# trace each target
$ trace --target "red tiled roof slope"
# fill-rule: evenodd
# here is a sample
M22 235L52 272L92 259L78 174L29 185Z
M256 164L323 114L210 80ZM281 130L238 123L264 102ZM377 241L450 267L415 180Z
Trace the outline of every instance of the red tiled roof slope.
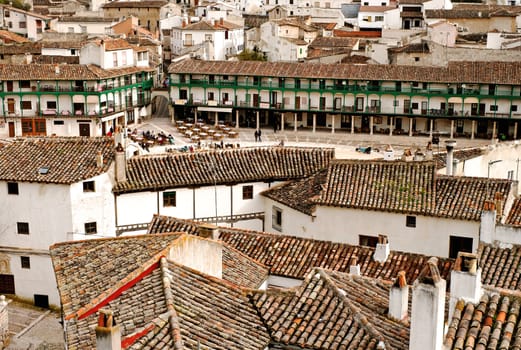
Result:
M499 247L495 245L481 243L478 249L479 264L482 270L482 283L485 285L489 285L498 288L517 290L521 290L521 245L513 245L510 247Z
M374 248L364 247L326 241L321 241L291 236L257 232L233 228L219 227L220 239L224 242L255 260L260 262L269 268L270 274L298 279L303 279L315 266L342 272L349 272L351 258L356 256L363 275L387 280L395 278L400 270L405 270L407 281L414 281L429 258L423 255L392 251L385 263L381 264L373 260ZM148 233L154 233L183 232L198 235L198 222L164 216L155 215L148 229ZM454 262L452 259L438 259L438 266L441 276L447 279Z
M484 294L478 304L467 303L461 299L456 303L453 317L450 321L444 344L444 349L454 350L467 349L505 349L512 350L521 348L521 323L519 322L521 302L521 295L518 293L507 293L504 296L497 292L490 291Z
M245 182L285 180L308 176L326 167L334 155L334 149L278 147L268 147L264 148L247 148L207 152L139 156L133 157L127 161L127 181L119 183L112 190L117 193L133 192L154 189L154 190L199 185L213 185L215 180L217 184Z
M430 67L394 65L306 63L271 62L239 61L241 62L224 61L184 60L170 65L168 71L174 74L207 74L239 76L261 76L307 78L343 79L364 80L391 81L415 81L439 83L453 83L508 84L521 85L521 62L457 61L449 62L448 67Z
M222 257L223 267L222 271L224 280L229 281L239 286L255 289L260 287L267 279L269 270L266 266L252 259L245 254L227 245L223 247Z
M0 149L0 180L9 181L70 184L97 176L107 171L114 158L114 140L105 137L89 138L82 137L58 138L42 137L44 138L28 138L15 140ZM104 163L102 167L98 167L96 158L98 150L103 155ZM46 166L49 171L45 174L40 174L39 169Z
M358 276L315 269L306 278L304 282L291 293L280 291L254 292L251 296L253 302L268 328L274 343L309 349L375 349L384 344L386 349L408 349L409 330L407 326L386 316L390 284Z
M521 226L521 198L516 198L509 213L505 223L509 225L520 226Z

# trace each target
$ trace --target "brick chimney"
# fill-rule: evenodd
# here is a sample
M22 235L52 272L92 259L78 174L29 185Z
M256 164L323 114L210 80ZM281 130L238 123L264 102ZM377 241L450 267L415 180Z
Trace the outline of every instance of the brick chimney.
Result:
M202 224L198 226L198 233L199 237L216 240L220 239L219 238L219 231L218 227L212 224Z
M118 144L115 150L115 154L116 164L115 168L116 176L116 182L124 182L127 180L126 177L126 158L125 151L121 143L118 143Z
M387 236L379 234L378 237L378 242L375 249L373 256L374 260L380 263L384 263L387 259L389 255L390 251L390 248Z
M467 302L476 303L480 300L482 294L481 281L481 269L478 265L478 258L476 254L474 254L463 252L458 252L458 256L451 272L450 289L449 314L448 320L450 322L456 302L460 299L462 299Z
M497 214L496 210L496 206L494 201L486 200L484 203L483 209L481 213L480 232L480 241L484 243L492 243L495 237L496 221Z
M437 266L438 262L437 258L432 257L423 268L418 278L413 284L410 335L409 350L441 350L443 343L444 315L445 303L446 281L441 278Z
M103 309L99 309L98 323L95 329L96 337L97 350L121 350L121 334L119 325L116 325L113 315L112 310Z
M390 290L389 297L389 316L395 319L400 320L406 320L408 316L408 303L409 287L406 281L405 271L400 271L392 286Z
M453 152L454 148L456 145L456 141L454 140L445 140L447 153L446 158L446 175L450 175L451 176L454 174L453 169Z
M349 272L350 274L360 276L360 266L357 262L357 258L356 256L352 256L350 260L350 265Z

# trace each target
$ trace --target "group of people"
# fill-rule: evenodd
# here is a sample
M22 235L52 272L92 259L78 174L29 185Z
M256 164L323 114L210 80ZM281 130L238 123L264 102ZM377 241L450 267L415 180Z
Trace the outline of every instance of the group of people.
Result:
M255 138L255 142L262 142L261 136L262 134L260 129L257 129L254 133Z

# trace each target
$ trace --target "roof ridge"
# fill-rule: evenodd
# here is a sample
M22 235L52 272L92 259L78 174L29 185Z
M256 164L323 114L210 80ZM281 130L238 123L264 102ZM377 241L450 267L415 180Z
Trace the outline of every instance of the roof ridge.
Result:
M357 321L360 326L377 339L385 344L385 348L391 348L386 341L384 337L371 323L362 313L360 309L353 304L340 289L336 285L331 278L324 269L320 268L315 268L315 271L325 280L325 284L329 289L335 293L345 306L351 310L353 314L353 318ZM351 278L353 277L349 274L348 274Z
M179 350L183 349L184 345L182 339L180 328L180 324L177 313L174 306L174 300L171 287L170 280L168 272L168 261L164 256L160 258L160 264L161 274L163 286L163 290L167 307L169 314L168 320L169 322L171 336L174 342L174 350Z
M144 239L151 238L158 234L152 233L143 234L128 236L106 237L101 237L96 239L96 242L104 241L127 240L130 238L134 239L135 238ZM66 241L55 243L50 246L49 250L53 250L55 248L62 246L70 246L76 244L84 243L89 242L93 242L93 239L84 239L82 240ZM172 235L170 236L180 235L180 233L176 232L169 233L161 233L161 235Z

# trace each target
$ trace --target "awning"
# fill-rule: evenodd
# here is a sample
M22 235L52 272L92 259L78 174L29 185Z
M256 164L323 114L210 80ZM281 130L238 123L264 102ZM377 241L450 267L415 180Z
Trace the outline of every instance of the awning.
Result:
M74 95L73 98L73 103L84 103L85 101L85 97L82 95Z
M462 103L462 98L460 97L451 97L448 99L448 103Z
M232 113L232 108L214 107L198 107L197 109L198 111L213 112L217 112Z
M477 103L479 102L478 98L474 97L468 97L464 99L464 103Z

